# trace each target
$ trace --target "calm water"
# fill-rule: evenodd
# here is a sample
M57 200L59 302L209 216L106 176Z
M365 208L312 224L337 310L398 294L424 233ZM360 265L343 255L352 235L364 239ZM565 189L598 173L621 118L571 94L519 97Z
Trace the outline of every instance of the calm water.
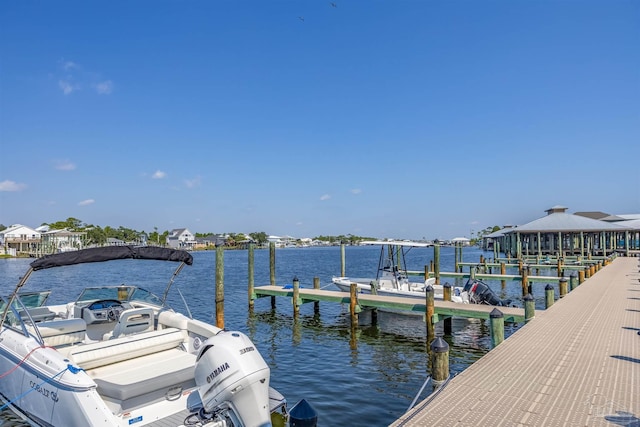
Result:
M248 314L247 283L247 251L226 251L224 255L225 311L225 328L246 332L257 346L271 369L271 384L287 398L291 406L301 398L307 399L319 413L319 425L386 426L403 414L421 387L428 374L428 357L426 351L424 322L417 316L402 316L379 312L377 326L372 326L367 311L360 315L361 326L354 342L351 338L348 306L321 302L320 315L314 315L313 304L301 306L299 319L293 321L291 304L283 298L278 298L276 311L272 311L269 297L256 300L254 315ZM49 303L62 303L74 298L82 287L92 285L137 284L161 295L175 267L175 263L124 260L111 262L65 267L34 272L24 289L37 290L52 289ZM320 248L278 249L276 253L276 280L278 285L292 284L292 277L297 276L302 287L313 287L313 277L319 277L321 286L332 290L331 277L340 273L340 247ZM215 324L215 252L195 252L193 266L186 266L177 278L169 302L176 309L184 312L184 305L176 289L180 289L194 317ZM459 373L491 349L488 326L484 321L453 319L453 334L445 336L450 346L451 373ZM376 247L346 247L346 274L355 277L375 276L379 252ZM0 292L9 294L28 267L29 259L0 259ZM269 250L255 250L255 286L269 284ZM414 248L406 259L410 270L423 270L433 257L433 248ZM498 282L490 284L503 297L513 298L516 305L520 305L520 282L509 282L504 291ZM441 271L453 271L454 248L442 247L441 252ZM477 262L481 254L493 256L474 248L465 248L464 262ZM17 425L6 411L0 418L0 426ZM538 291L536 309L544 306L544 293ZM520 325L505 325L505 336L511 335Z

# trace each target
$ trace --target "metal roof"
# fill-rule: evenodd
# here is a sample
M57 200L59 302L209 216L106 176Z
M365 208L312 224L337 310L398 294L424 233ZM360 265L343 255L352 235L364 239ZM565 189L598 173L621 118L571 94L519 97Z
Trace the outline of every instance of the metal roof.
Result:
M631 228L621 223L610 223L581 216L578 215L556 212L510 230L506 233L521 232L555 232L584 231L588 232L603 231L625 231Z

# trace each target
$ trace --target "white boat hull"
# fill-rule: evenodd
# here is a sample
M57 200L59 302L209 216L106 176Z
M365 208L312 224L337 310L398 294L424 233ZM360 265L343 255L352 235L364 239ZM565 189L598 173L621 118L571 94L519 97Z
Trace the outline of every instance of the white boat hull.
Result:
M383 296L391 296L413 298L424 301L426 297L425 290L426 287L424 283L414 282L407 282L403 289L394 288L389 286L385 286L383 281L379 281L380 285L376 286L375 294ZM350 292L351 283L356 283L357 289L359 293L371 294L371 283L376 283L375 279L340 277L334 277L332 281L342 292ZM465 301L463 293L460 288L454 288L451 301L459 303L468 303L468 300ZM434 290L434 297L437 299L443 299L443 285L434 285L430 279L428 284L432 286Z

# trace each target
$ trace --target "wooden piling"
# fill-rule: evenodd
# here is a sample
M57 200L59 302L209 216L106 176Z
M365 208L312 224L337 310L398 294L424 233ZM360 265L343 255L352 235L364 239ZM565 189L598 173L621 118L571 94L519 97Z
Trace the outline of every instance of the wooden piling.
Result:
M250 242L248 249L248 299L249 311L253 312L254 308L255 292L254 287L255 289L254 276L254 244Z
M438 337L430 344L432 363L432 377L434 389L439 387L449 378L449 345L443 338Z
M318 290L319 288L320 290L320 281L319 277L314 277L313 280L314 289ZM314 312L315 314L319 314L319 301L315 301L314 304Z
M554 288L551 284L547 284L545 287L545 308L547 309L553 305L555 296L554 293Z
M521 265L520 269L521 273L521 277L522 283L521 281L522 291L522 295L524 296L531 292L529 292L528 269L527 267L522 267Z
M559 280L559 297L562 298L568 293L568 279L565 277L561 277Z
M443 301L452 301L452 285L447 282L443 286ZM452 317L446 317L443 321L444 333L448 335L452 333Z
M438 285L440 284L440 246L441 245L438 244L434 245L434 270L435 280L436 278L435 284Z
M572 272L569 278L569 283L570 291L572 291L576 289L578 285L578 277L575 272Z
M350 283L350 306L351 328L357 328L358 324L358 317L359 309L357 293L357 283Z
M584 282L585 278L585 271L583 270L579 270L578 273L578 284L580 284Z
M528 293L524 298L525 321L525 323L527 323L535 317L535 300L532 294Z
M299 279L295 276L293 279L293 299L292 297L293 313L294 317L298 316L299 312Z
M557 261L557 273L558 277L563 277L563 262L562 257L559 257Z
M504 316L502 312L495 307L490 314L490 323L491 337L492 347L494 348L498 345L504 341Z
M216 326L221 329L224 329L224 252L221 246L216 248L216 283L215 296L216 318Z
M433 319L435 313L434 294L435 294L434 289L430 284L426 288L426 306L425 319L427 330L427 341L431 341L435 336L435 331Z
M429 267L430 266L426 265L424 267L424 277L425 281L429 279Z
M506 264L503 262L501 262L500 265L500 269L501 273L499 273L503 276L506 275ZM507 280L503 279L501 281L501 288L504 289L505 289L506 285L506 281Z
M346 274L346 264L345 245L343 244L340 245L341 263L341 272L340 276L345 278Z
M276 268L275 259L275 242L270 242L269 247L269 254L270 276L270 286L276 286L276 275L275 266ZM271 300L271 305L272 309L276 309L276 297L272 295Z

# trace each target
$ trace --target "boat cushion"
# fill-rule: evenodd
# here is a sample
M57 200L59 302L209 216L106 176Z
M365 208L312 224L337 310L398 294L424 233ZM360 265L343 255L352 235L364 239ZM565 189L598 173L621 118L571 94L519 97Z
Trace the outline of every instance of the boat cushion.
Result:
M58 319L60 320L44 321L36 323L39 332L45 344L52 347L56 347L81 343L85 339L86 327L86 322L82 319ZM29 330L34 327L29 326Z
M175 387L193 379L196 356L178 349L172 349L93 369L87 371L88 375L92 377L98 386L98 391L101 395L121 400L125 400L159 390L168 389Z
M74 347L69 350L66 354L76 365L86 370L93 369L98 367L116 363L135 358L175 348L181 345L184 340L183 332L178 329L172 328L136 334Z

